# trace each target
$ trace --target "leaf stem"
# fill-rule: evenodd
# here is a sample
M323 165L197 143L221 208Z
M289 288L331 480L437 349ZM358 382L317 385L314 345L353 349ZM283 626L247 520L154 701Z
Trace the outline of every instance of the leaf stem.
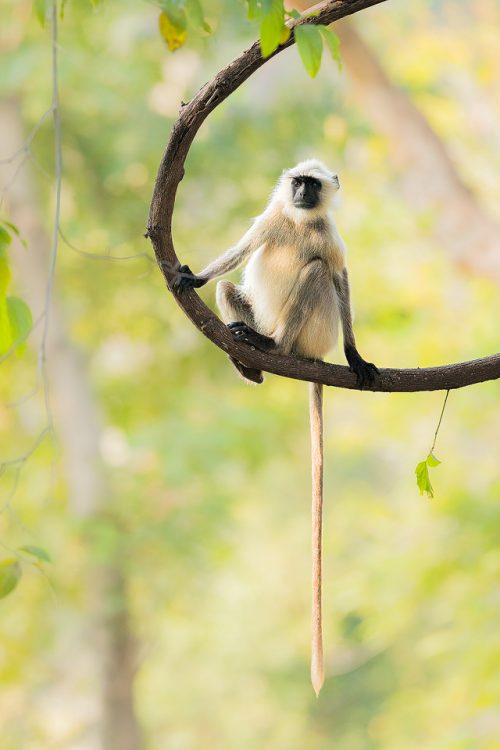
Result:
M436 443L437 437L441 424L443 416L447 402L450 391L451 390L447 390L440 415L439 420L435 432L433 442L430 451L431 455L432 454Z

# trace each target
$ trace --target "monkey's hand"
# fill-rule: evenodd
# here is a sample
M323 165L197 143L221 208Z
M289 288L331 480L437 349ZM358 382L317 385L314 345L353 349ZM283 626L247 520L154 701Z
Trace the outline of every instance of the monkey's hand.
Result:
M373 384L379 371L375 365L364 360L355 347L345 347L345 353L349 366L350 371L356 375L358 385L362 390L365 386L369 387Z
M188 265L182 265L175 271L175 275L171 285L173 290L179 293L183 293L186 289L199 288L205 285L208 280L199 278L193 274Z
M242 342L263 352L269 352L276 348L276 344L274 339L259 333L243 322L241 321L229 323L228 327L237 341Z

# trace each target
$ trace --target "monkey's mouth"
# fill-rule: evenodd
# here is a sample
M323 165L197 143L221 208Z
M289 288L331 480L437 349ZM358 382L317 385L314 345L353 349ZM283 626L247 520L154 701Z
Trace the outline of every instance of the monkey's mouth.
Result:
M294 201L294 203L295 207L305 209L312 209L316 207L318 203L314 202L315 203L304 201Z

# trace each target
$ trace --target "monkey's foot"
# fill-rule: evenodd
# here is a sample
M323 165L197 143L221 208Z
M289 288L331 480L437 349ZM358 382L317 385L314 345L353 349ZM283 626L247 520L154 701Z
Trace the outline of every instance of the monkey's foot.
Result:
M265 352L269 352L276 348L276 342L271 338L259 333L243 322L241 321L229 323L228 327L237 341L242 342L259 350Z
M235 367L245 380L250 381L257 384L262 384L264 379L261 371L255 368L247 367L240 362L236 359L231 356L229 358Z
M378 368L372 363L365 361L356 350L348 349L346 348L345 354L349 364L349 368L356 376L358 385L361 389L372 386L379 372Z
M180 265L174 273L174 277L171 283L172 289L180 294L187 289L195 288L199 288L203 286L207 283L207 280L198 278L190 269L188 265Z

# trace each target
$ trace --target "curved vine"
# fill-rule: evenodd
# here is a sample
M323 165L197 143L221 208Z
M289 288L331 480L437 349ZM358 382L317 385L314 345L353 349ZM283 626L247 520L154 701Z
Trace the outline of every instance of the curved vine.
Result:
M179 116L173 127L157 176L150 210L146 236L151 239L157 260L169 288L179 305L197 328L220 348L246 365L286 377L351 389L358 389L356 377L344 366L261 352L236 341L223 323L205 304L193 289L179 294L172 290L173 273L180 265L173 244L171 226L177 188L183 177L185 160L196 133L207 116L267 61L294 43L294 28L305 23L327 25L341 18L386 0L331 0L314 7L316 15L288 23L291 29L290 38L266 59L262 58L258 40L216 75L212 81L204 85L190 102L182 106ZM370 390L391 392L449 390L500 377L500 353L468 362L429 368L405 369L383 368Z

